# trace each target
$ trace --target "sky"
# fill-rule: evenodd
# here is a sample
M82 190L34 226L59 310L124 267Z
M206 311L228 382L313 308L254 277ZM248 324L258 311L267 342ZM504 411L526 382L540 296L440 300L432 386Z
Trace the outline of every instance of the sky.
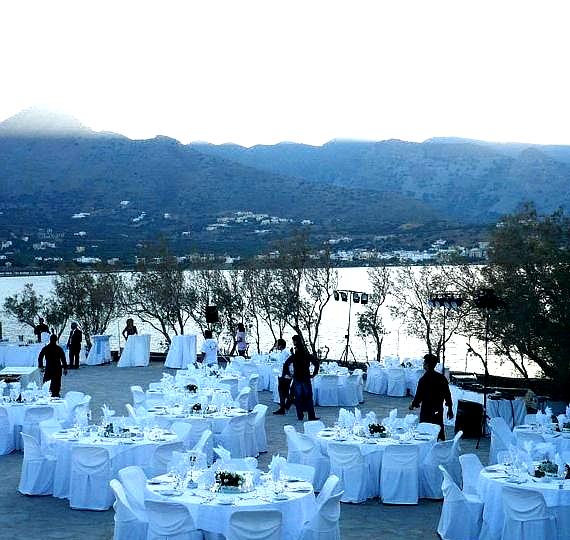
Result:
M183 0L94 0L1 0L0 9L0 121L32 106L48 107L74 115L92 129L118 132L133 138L149 138L158 134L171 136L185 143L198 140L216 143L233 142L247 146L288 141L319 145L335 138L420 141L436 136L454 136L496 141L514 141L545 144L570 144L569 1L453 0L345 0Z

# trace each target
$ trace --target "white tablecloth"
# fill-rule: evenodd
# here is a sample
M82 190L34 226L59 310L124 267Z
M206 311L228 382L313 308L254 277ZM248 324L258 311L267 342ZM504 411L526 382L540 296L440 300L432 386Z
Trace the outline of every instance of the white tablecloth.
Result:
M108 451L113 462L112 469L115 474L122 468L131 465L136 465L147 468L151 462L156 447L167 442L174 442L178 440L177 436L173 434L163 434L158 441L146 439L132 441L128 439L102 438L94 436L83 437L75 439L70 431L54 433L49 439L48 446L50 450L56 458L56 466L54 478L54 497L69 498L69 485L71 473L71 451L74 446L86 446L104 448Z
M524 423L526 414L527 414L525 401L521 399L507 400L503 399L497 400L487 398L487 415L491 418L498 417L502 417L510 428ZM454 385L450 385L453 407L454 417L457 413L457 405L459 400L468 401L483 404L484 398L482 393L475 392L462 389ZM447 420L445 424L454 424L454 420ZM446 410L443 417L447 418Z
M118 367L144 367L148 366L150 358L150 334L143 334L141 335L130 335L127 341L118 363Z
M502 488L506 485L512 485L507 482L506 474L502 468L498 466L491 467L499 472L491 472L487 470L483 470L480 475L477 489L480 497L484 504L482 529L479 540L500 540L504 521L504 512L502 498ZM570 481L565 481L564 489L560 489L556 481L548 483L535 482L527 475L526 482L517 486L523 488L541 492L545 498L546 504L554 513L561 512L570 512ZM558 540L570 540L570 530L558 529Z
M181 408L177 407L171 407L169 408L152 408L148 410L148 414L154 418L157 424L164 428L168 428L174 422L184 422L186 421L194 423L206 424L213 434L219 434L225 429L231 418L238 416L245 416L249 413L244 410L236 410L231 414L214 413L205 415L197 414L184 414Z
M92 346L86 359L86 365L98 365L112 362L111 361L110 336L106 335L95 335L91 336Z
M172 338L171 344L165 362L165 367L172 368L183 369L196 362L196 335L177 335Z
M518 442L518 435L521 433L527 432L540 434L543 438L545 443L553 444L556 453L570 452L570 432L562 432L545 431L541 432L533 429L531 426L519 425L513 431L514 434Z
M221 534L228 538L229 530L229 522L232 514L237 511L270 510L276 510L281 512L283 517L280 540L298 540L305 522L311 517L315 510L315 497L311 485L303 482L295 482L289 486L285 484L286 500L267 499L265 488L260 487L251 492L232 495L218 494L211 500L207 499L213 495L208 491L197 489L188 489L180 496L173 498L163 497L167 500L173 500L186 506L192 515L197 528L208 532ZM169 485L148 485L149 489L158 494ZM230 498L235 504L220 504L219 500ZM305 492L297 491L304 488Z
M38 357L41 350L46 344L36 343L34 344L21 346L12 344L4 344L0 345L0 366L13 367L11 366L28 367L36 367L38 364Z
M38 387L42 385L43 379L41 371L36 367L20 367L15 366L11 367L7 367L1 370L0 371L0 376L8 376L12 375L20 377L21 388L25 389L30 382L35 382ZM7 395L7 389L6 392Z

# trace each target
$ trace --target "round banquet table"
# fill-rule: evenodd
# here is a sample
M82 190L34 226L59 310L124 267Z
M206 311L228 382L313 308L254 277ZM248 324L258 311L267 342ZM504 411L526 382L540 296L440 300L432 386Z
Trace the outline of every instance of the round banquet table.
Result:
M502 465L493 465L481 471L477 487L479 495L484 505L483 514L483 523L479 540L501 540L504 518L504 512L502 498L502 487L509 485L515 485L522 488L541 492L544 497L547 507L557 516L570 516L570 480L564 480L563 489L558 488L560 483L556 480L546 483L536 481L526 473L514 483ZM557 526L558 538L553 540L570 540L570 528ZM566 519L566 524L570 520Z
M339 388L345 385L348 377L350 374L347 372L336 373L332 372L325 373L320 373L312 379L313 397L315 405L323 406L320 402L319 398L321 386L323 382L323 376L328 378L335 377L336 379L336 384ZM338 406L346 406L345 404L341 403L339 398Z
M169 428L173 422L182 422L187 421L205 423L214 435L222 433L232 418L239 416L246 416L250 413L242 409L233 409L226 414L219 412L202 414L200 413L184 413L182 407L178 406L168 407L155 406L147 410L148 414L162 427Z
M113 463L112 470L116 472L122 468L132 465L137 465L145 468L150 464L155 450L161 444L178 441L178 437L174 433L164 430L153 430L153 435L132 439L106 438L93 434L77 437L75 429L71 428L52 433L47 442L48 452L55 456L56 462L54 480L53 497L68 498L71 473L71 456L72 448L76 446L84 446L104 448L108 451Z
M301 534L304 523L309 520L315 510L316 502L312 486L306 482L284 482L284 493L281 497L269 495L271 483L268 479L262 479L262 484L249 492L232 495L228 494L213 493L205 488L186 488L181 495L169 496L160 492L172 493L171 488L172 484L168 482L168 476L164 475L158 478L165 481L160 484L149 483L148 488L160 498L177 502L185 505L190 512L197 528L212 533L223 534L227 539L229 532L229 524L232 513L238 511L273 510L281 511L283 518L280 540L298 540Z
M436 438L422 434L418 434L413 438L406 442L390 438L374 438L354 435L350 433L337 436L333 428L326 428L316 434L315 438L319 445L322 454L328 457L328 446L331 442L349 445L358 446L364 459L370 473L371 477L375 479L374 482L378 489L378 495L380 495L380 474L383 454L386 448L391 445L412 444L418 447L418 455L419 463L423 463L422 462L436 442Z
M198 371L188 370L178 371L175 379L177 384L185 385L194 382L201 388L221 388L225 387L229 388L233 399L235 399L241 389L248 385L248 380L244 377L237 374L224 374L219 377L213 376L205 376Z
M533 433L542 436L545 443L549 443L553 445L556 453L566 452L570 452L570 432L558 432L550 430L541 431L532 426L523 424L516 427L513 431L513 433L518 442L519 438L518 435L522 433Z

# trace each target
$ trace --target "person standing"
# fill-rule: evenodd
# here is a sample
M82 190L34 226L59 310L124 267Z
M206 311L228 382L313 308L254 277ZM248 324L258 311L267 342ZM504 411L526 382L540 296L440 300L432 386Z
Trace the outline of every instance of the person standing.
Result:
M238 355L245 358L248 346L246 333L244 323L238 323L237 328L236 338Z
M34 327L34 334L37 338L37 342L41 344L42 338L42 333L49 333L49 329L48 325L44 322L44 319L40 317L39 319L39 323Z
M138 333L137 327L134 325L134 321L131 317L126 320L126 327L123 329L122 334L123 338L124 336L125 341L129 339L127 338L132 335L137 335Z
M204 331L204 340L202 344L201 350L202 356L202 363L208 365L213 365L217 364L218 346L217 341L213 337L212 331L208 329Z
M82 333L75 321L71 325L71 332L68 340L67 345L69 352L69 369L79 369L79 361L82 343Z
M291 397L292 377L292 366L289 370L278 377L278 390L280 402L280 407L272 413L278 415L285 415L290 408L293 402ZM276 343L277 353L282 364L286 362L290 355L290 353L287 349L285 339L279 338Z
M304 345L301 336L296 335L292 338L294 349L294 353L284 362L282 373L282 377L290 373L291 366L293 370L293 383L292 383L298 420L303 421L305 410L308 415L308 420L319 420L315 415L312 390L311 379L318 374L319 368L319 363L313 356L309 354ZM312 375L310 369L311 364L315 368Z
M440 432L437 440L445 440L445 436L443 414L443 405L444 401L448 410L448 419L453 419L452 400L448 382L445 376L435 371L438 360L437 356L429 353L424 356L424 368L426 371L419 381L415 396L409 407L410 411L421 405L419 421L435 424L440 426Z
M40 370L44 371L43 383L50 381L50 392L52 397L60 397L62 370L64 375L67 375L67 364L64 350L57 344L57 335L53 334L50 337L49 344L43 347L40 352L38 358L38 366ZM43 363L45 358L45 372Z

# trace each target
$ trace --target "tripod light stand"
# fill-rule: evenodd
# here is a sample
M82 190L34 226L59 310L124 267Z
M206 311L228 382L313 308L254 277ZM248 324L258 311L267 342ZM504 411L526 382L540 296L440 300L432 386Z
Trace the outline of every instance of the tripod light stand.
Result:
M335 301L349 302L349 311L347 332L345 336L346 344L340 358L340 362L345 361L348 363L349 353L351 354L355 363L356 363L356 358L350 346L351 311L352 307L352 303L360 303L365 306L368 302L368 294L360 291L346 290L334 290L333 295Z
M446 337L446 319L451 309L457 309L463 305L464 299L455 293L449 292L442 292L429 297L428 304L430 307L439 308L439 307L443 308L443 326L442 349L442 370L445 375L445 359Z

